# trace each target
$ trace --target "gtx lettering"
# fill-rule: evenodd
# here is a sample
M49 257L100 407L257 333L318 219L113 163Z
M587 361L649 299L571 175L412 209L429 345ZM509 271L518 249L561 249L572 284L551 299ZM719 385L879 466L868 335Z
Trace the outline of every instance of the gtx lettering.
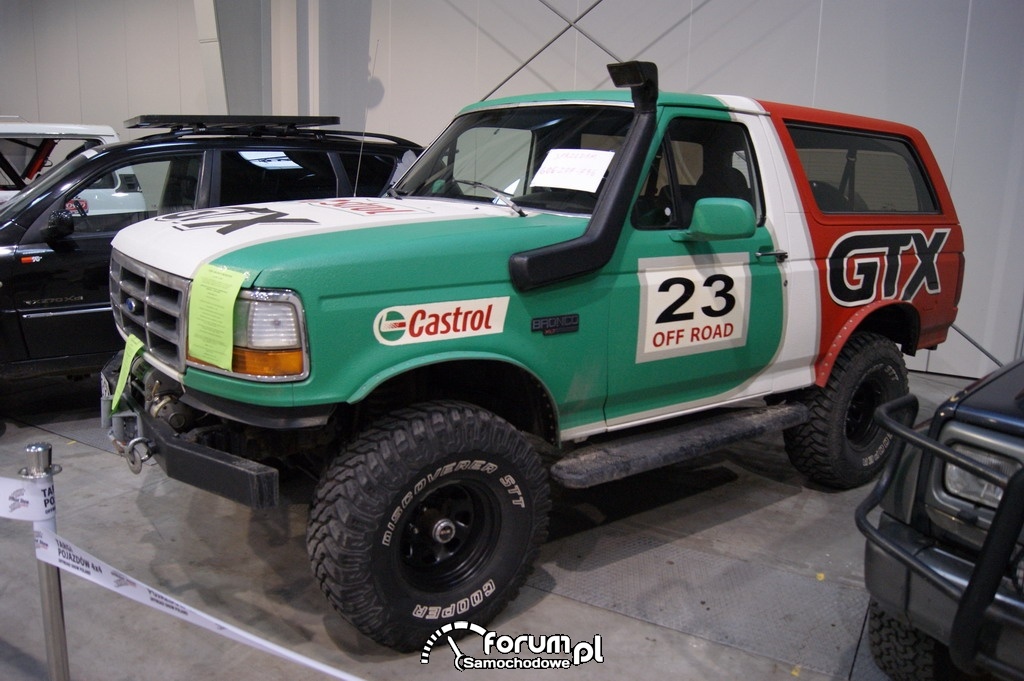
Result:
M263 225L315 224L314 220L293 217L279 211L266 208L240 206L200 209L170 214L156 219L163 221L171 221L175 223L175 228L180 230L216 228L217 233L228 234L248 227Z
M828 284L831 297L839 305L850 307L867 304L877 299L892 299L897 297L900 279L906 262L903 256L910 251L917 259L898 297L902 300L913 300L923 285L928 293L937 294L941 289L936 260L949 234L950 229L937 229L930 239L920 230L893 232L864 232L854 233L836 242L828 257Z

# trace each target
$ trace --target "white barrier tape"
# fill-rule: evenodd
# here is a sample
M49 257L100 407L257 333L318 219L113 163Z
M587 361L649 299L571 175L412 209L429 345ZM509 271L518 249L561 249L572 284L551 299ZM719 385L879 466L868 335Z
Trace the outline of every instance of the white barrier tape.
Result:
M20 479L0 478L0 499L3 503L0 507L0 517L5 518L35 522L48 520L55 518L56 510L52 478L41 478Z
M37 559L78 575L93 583L118 593L137 602L196 625L230 639L319 671L329 676L346 681L364 681L360 678L336 669L248 633L239 628L198 611L183 603L125 575L46 528L36 525L35 530L36 552Z

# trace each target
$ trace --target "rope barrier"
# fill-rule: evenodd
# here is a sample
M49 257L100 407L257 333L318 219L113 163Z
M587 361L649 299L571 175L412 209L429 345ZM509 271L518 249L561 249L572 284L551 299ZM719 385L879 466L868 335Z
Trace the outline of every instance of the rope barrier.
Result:
M57 534L56 529L57 506L53 475L60 472L60 466L52 464L50 444L41 443L27 446L26 451L31 457L31 464L20 471L20 479L0 478L0 518L33 522L36 558L39 562L41 593L49 675L51 681L69 681L70 677L60 579L61 569L137 602L232 640L321 672L326 675L344 681L365 681L358 677L332 667L254 635L224 621L195 609L125 574Z

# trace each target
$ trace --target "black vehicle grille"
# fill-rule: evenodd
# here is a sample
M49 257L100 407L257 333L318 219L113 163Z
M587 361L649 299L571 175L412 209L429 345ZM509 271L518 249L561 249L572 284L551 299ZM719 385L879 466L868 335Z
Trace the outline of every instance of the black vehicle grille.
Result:
M188 279L150 268L114 250L112 254L110 270L110 294L115 323L124 335L134 335L143 341L145 350L154 358L177 371L183 371L185 366L185 301L190 282Z

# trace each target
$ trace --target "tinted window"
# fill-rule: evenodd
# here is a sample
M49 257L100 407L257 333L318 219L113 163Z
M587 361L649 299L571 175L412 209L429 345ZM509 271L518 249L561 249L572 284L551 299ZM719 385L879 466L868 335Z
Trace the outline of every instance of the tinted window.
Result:
M224 151L221 157L220 200L221 205L245 204L283 200L315 198L337 197L338 181L328 155L323 152L268 150L254 151Z
M827 213L924 213L937 211L937 204L932 189L910 144L900 138L793 124L788 124L788 129L796 147L819 209Z
M63 197L57 209L63 208L71 213L76 233L91 233L115 231L140 220L162 214L195 208L201 160L201 154L191 154L168 159L139 162L117 168L92 179L84 186Z
M342 160L350 189L346 193L362 196L376 196L381 194L391 180L396 163L393 157L373 154L368 152L363 154L342 154Z

